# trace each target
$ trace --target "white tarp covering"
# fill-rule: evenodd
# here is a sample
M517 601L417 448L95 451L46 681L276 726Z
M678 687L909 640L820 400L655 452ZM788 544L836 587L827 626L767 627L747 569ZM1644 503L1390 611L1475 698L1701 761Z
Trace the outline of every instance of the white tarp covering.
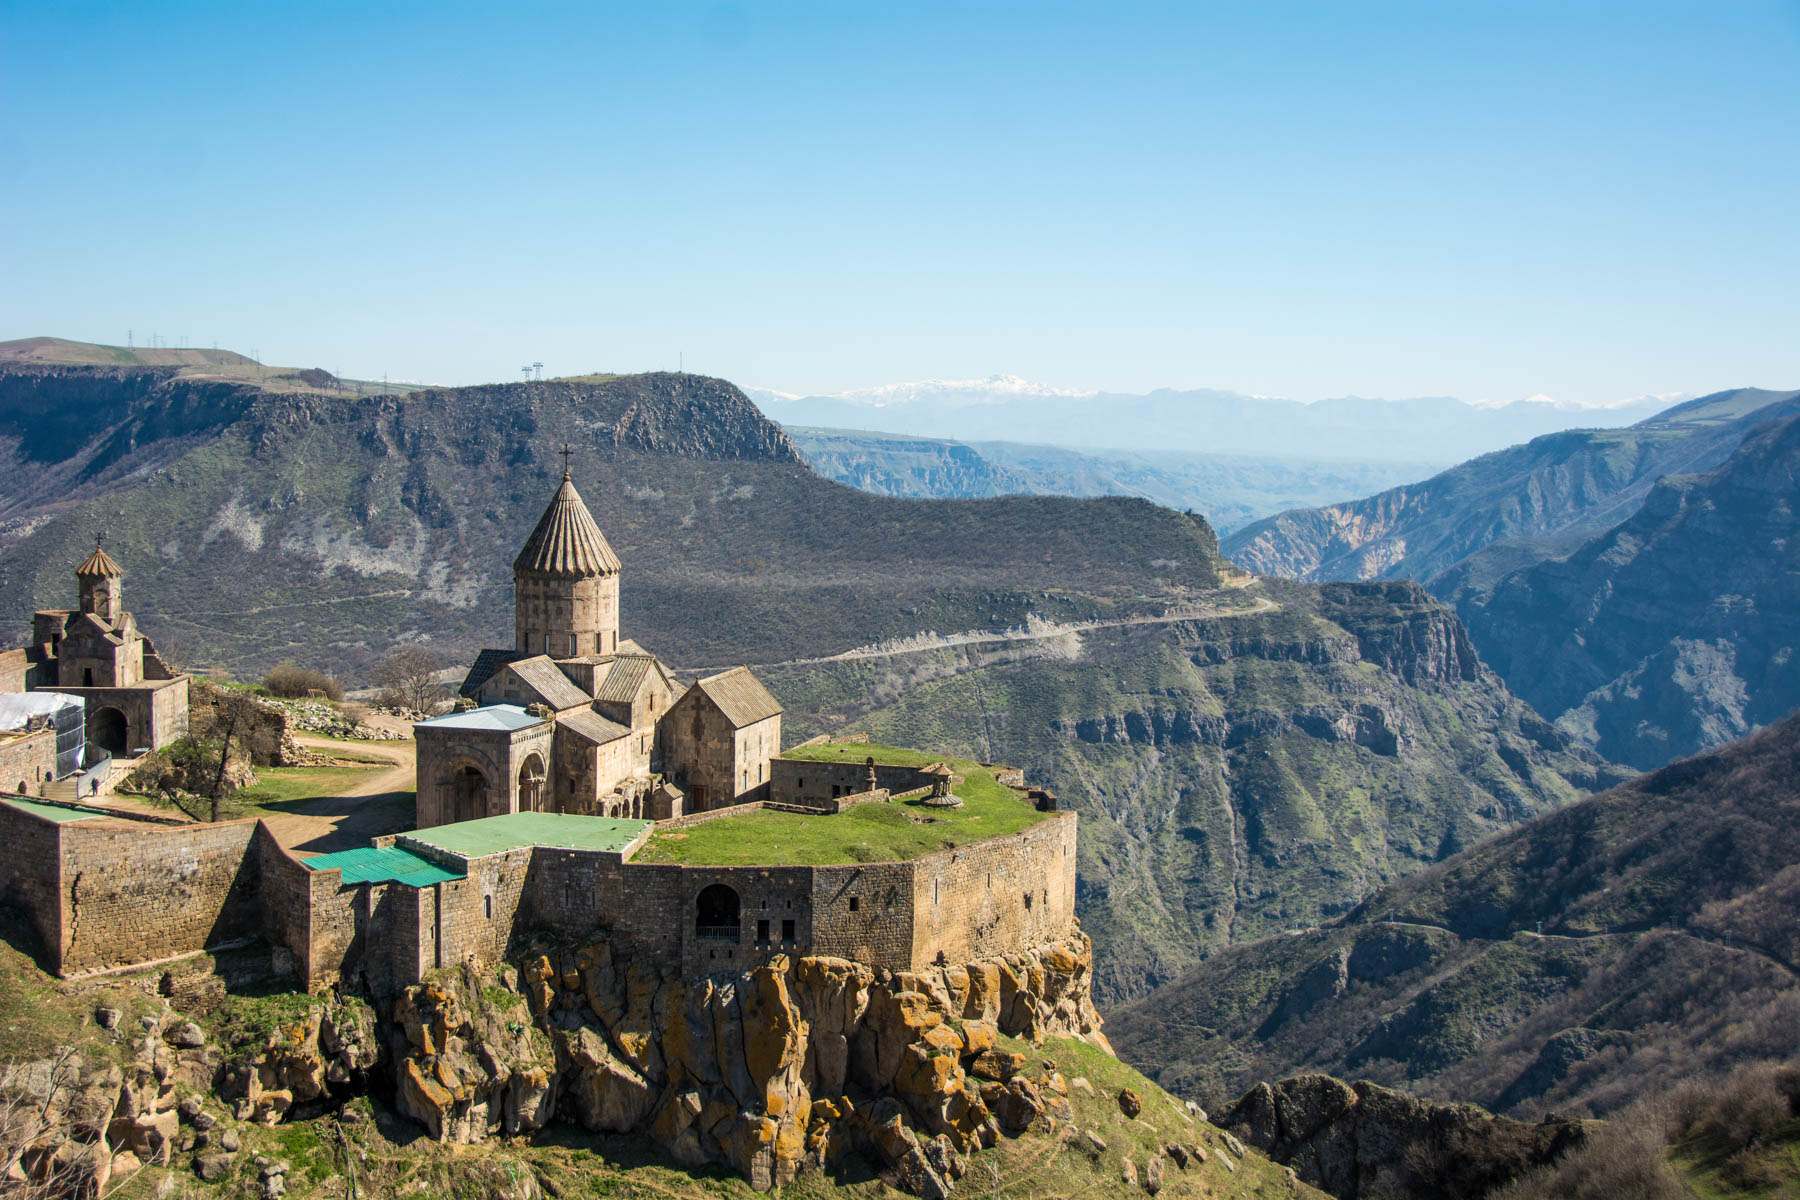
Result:
M0 730L19 731L25 730L31 717L51 716L64 708L82 706L81 699L66 694L39 691L26 693L0 693Z

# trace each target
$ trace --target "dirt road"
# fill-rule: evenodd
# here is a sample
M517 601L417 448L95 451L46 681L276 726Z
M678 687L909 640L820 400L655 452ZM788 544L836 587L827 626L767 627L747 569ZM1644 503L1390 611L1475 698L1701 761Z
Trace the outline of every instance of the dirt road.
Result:
M336 794L270 804L271 813L264 818L281 844L301 857L364 846L374 837L412 828L416 757L414 742L339 742L300 734L296 740L302 745L326 754L353 754L359 758L383 758L391 765L356 771L334 790Z

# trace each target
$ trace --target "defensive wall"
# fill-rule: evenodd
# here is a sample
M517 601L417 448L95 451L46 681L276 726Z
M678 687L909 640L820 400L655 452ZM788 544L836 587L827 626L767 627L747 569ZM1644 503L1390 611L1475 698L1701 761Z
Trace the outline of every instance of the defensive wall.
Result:
M1073 812L1049 812L1027 829L901 861L813 866L711 866L633 862L631 856L655 827L651 822L521 813L376 839L372 847L301 860L282 848L260 820L170 826L96 816L91 809L9 797L0 806L0 836L14 852L0 859L0 898L23 911L41 936L52 971L67 976L155 962L260 937L288 950L299 978L309 990L333 985L385 995L447 965L498 963L519 942L538 933L579 939L603 932L630 955L689 976L740 972L777 954L840 956L896 972L1004 955L1065 935L1073 927L1077 823ZM835 773L850 764L820 764ZM854 766L859 787L867 767Z
M37 932L50 970L66 977L155 962L269 935L265 911L281 916L281 905L268 903L268 879L279 878L282 865L303 871L261 823L254 820L182 825L124 820L100 815L83 806L10 798L0 805L0 840L9 850L0 860L0 899L17 907Z

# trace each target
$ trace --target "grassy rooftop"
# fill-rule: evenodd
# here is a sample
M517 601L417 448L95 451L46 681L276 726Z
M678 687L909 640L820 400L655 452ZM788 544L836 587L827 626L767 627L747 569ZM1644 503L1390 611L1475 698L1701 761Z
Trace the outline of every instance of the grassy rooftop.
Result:
M834 815L809 815L770 811L725 818L655 834L632 858L637 862L672 862L693 865L823 865L906 860L988 838L1015 833L1041 821L1045 817L994 778L994 769L969 760L946 759L941 754L863 743L828 743L789 751L787 757L860 763L872 756L880 764L921 766L946 760L963 780L952 791L965 802L959 809L933 809L917 800L861 804Z

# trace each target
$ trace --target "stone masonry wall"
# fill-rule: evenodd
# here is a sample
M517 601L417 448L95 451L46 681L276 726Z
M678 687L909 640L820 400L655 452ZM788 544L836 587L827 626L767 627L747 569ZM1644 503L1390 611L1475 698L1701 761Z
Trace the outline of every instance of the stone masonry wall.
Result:
M62 907L60 900L58 824L5 804L0 804L0 845L6 848L0 855L0 902L23 913L39 935L53 970L57 970L61 940Z
M912 932L915 916L915 862L815 868L813 884L813 936L811 953L848 958L879 968L906 970L913 966Z
M123 965L150 962L236 941L260 933L262 907L255 864L248 850L258 822L252 820L189 826L154 826L117 820L67 823L61 828L62 926L60 973L76 974Z
M301 980L310 984L311 957L310 942L312 873L283 848L265 824L258 822L248 850L260 885L265 935L271 944L286 948L292 956L296 973Z
M1076 831L1075 813L1058 813L1012 837L990 839L916 860L912 961L921 966L935 961L941 953L950 962L1010 953L1017 948L1058 936L1070 927L1074 917Z
M0 735L0 791L16 791L28 795L38 795L40 782L55 778L56 733L53 727L15 736Z
M437 950L435 966L452 966L465 962L492 964L502 960L513 937L523 931L519 920L526 908L525 891L533 850L526 847L467 861L467 878L437 884Z
M830 799L863 792L868 768L863 761L823 762L777 758L770 763L770 800L780 803L800 803ZM935 780L916 767L877 764L875 768L877 787L896 794L931 785Z

